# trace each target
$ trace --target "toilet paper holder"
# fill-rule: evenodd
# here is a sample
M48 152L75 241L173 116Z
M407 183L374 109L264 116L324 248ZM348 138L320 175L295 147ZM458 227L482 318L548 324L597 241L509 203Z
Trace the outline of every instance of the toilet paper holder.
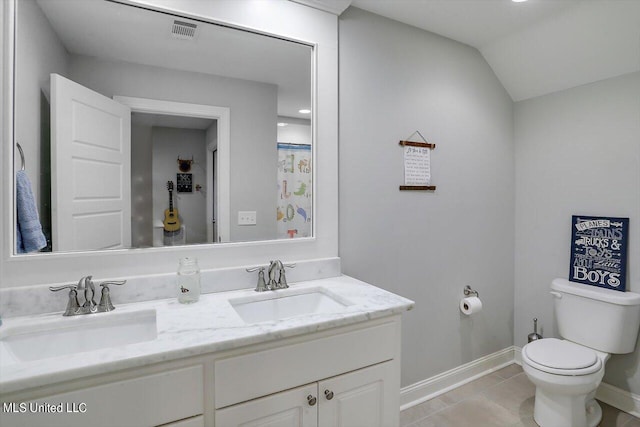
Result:
M464 295L468 297L469 296L475 296L479 298L479 292L478 292L470 287L469 285L466 285L464 289L463 290Z

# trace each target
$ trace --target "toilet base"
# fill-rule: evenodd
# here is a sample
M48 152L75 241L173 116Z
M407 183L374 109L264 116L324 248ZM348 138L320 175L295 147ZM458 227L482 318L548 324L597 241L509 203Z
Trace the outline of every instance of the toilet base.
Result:
M600 406L595 399L595 391L586 395L567 395L551 393L546 393L538 387L536 389L534 409L534 419L537 424L542 427L596 427L600 422L602 418L602 411Z

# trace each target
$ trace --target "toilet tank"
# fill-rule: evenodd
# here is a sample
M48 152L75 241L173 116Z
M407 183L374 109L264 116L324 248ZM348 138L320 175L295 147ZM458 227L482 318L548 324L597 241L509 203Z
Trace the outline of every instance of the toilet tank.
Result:
M573 282L563 279L554 279L551 285L551 293L554 297L554 306L559 332L563 338L599 351L616 354L630 353L634 351L640 325L640 294L629 292L622 292Z

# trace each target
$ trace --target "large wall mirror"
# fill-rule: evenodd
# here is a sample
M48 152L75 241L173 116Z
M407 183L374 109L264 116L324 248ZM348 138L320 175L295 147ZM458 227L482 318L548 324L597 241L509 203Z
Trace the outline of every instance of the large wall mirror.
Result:
M314 169L312 77L313 49L310 45L108 0L21 0L16 2L14 128L17 211L22 208L24 178L26 174L45 237L44 244L28 239L35 239L19 218L31 219L29 211L14 214L16 231L25 226L25 232L16 234L14 252L64 252L305 238L312 236L314 216Z

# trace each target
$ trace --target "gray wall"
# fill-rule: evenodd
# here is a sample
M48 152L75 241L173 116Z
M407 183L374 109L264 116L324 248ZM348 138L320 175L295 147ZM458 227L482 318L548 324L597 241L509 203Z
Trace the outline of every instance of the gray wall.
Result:
M152 126L136 123L132 119L131 130L131 184L132 218L131 226L132 238L132 245L135 247L149 247L153 246L152 224L154 217L153 207L152 176Z
M306 123L302 120L296 121L290 120L292 119L279 118L278 121L285 121L289 120L288 126L281 127L279 126L277 130L277 141L281 143L303 144L312 145L312 137L311 132L312 130L310 122Z
M350 7L339 19L340 145L340 251L343 272L414 300L417 307L403 316L402 385L406 386L512 345L513 334L514 165L512 101L477 50L442 37ZM403 183L402 149L397 143L418 130L438 147L432 152L432 183L438 187L436 192L400 192L397 187ZM479 290L485 310L472 317L462 316L458 308L463 288L468 284Z
M187 244L207 243L206 200L206 194L195 190L196 183L208 188L206 181L206 134L205 130L159 127L152 127L153 153L153 219L162 221L164 217L164 210L169 208L168 199L167 181L173 181L174 185L173 198L174 208L178 209L181 222L185 227ZM193 182L193 192L177 193L177 157L185 159L193 159L191 171Z
M49 114L50 73L67 74L68 55L40 8L33 0L22 0L17 3L17 21L16 59L15 138L22 146L26 159L26 170L31 180L34 196L38 203L41 222L49 236L50 220L50 149ZM16 167L20 167L19 156L16 152ZM44 124L41 130L40 123Z
M548 291L551 280L556 277L568 278L569 268L571 216L575 214L630 217L627 290L640 292L640 130L640 72L623 76L520 102L515 105L516 207L515 315L514 344L522 347L531 328L531 319L537 316L545 337L558 336L553 315L553 303ZM607 364L604 382L640 394L639 350L632 354L624 356L613 356Z
M86 57L73 55L70 67L71 79L109 97L117 95L157 99L229 107L231 112L230 132L231 136L231 241L260 240L275 238L276 234L275 206L277 153L276 146L277 89L275 85L189 72L185 72L121 62L102 61ZM258 225L237 227L237 213L238 211L251 210L257 211Z

